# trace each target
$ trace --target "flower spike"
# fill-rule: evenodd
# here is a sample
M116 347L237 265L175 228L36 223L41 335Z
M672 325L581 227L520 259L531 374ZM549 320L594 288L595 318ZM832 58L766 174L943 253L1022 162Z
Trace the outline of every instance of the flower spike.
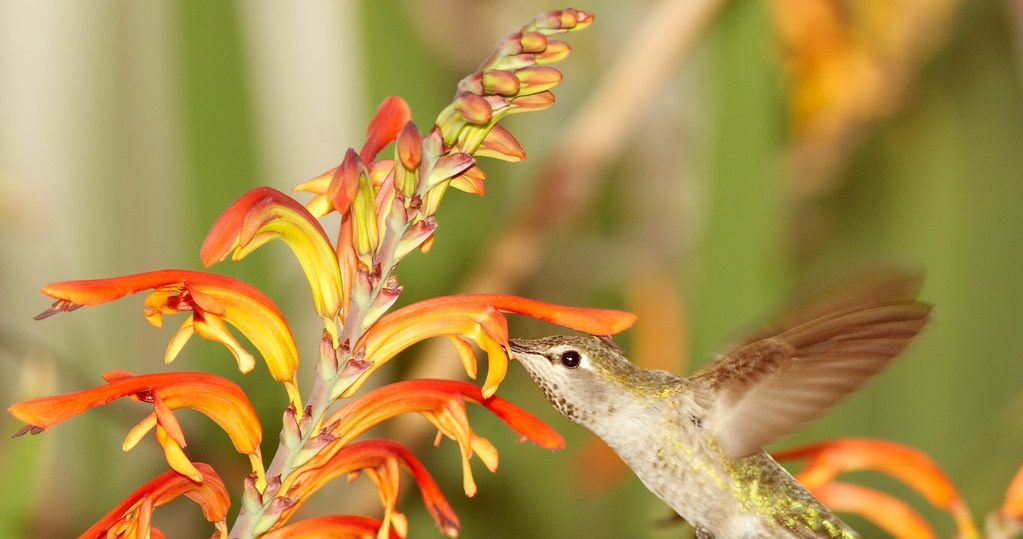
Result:
M499 120L510 113L540 110L553 104L555 96L548 90L561 81L562 74L555 69L541 65L559 60L569 53L569 47L564 42L548 40L547 36L585 28L593 21L593 15L584 11L568 9L561 11L550 11L537 16L530 25L500 41L494 52L475 73L468 76L459 83L455 100L441 112L435 123L445 148L474 156L483 155L520 161L524 156L520 146L505 131L493 137L489 144L485 144ZM449 183L448 177L432 178L430 190L423 194L425 215L433 215ZM459 181L459 187L472 192L482 192L480 181ZM430 151L424 151L424 155L431 155Z
M584 29L594 21L593 14L583 11L570 8L562 11L550 11L537 15L530 24L522 28L520 32L510 35L500 42L492 56L485 61L480 71L502 70L515 69L539 63L548 63L562 59L568 53L567 44L559 41L549 41L546 36Z
M172 470L147 483L88 531L84 537L164 537L151 525L152 509L181 493L196 499L221 538L226 538L227 493L211 467L188 459L186 431L175 415L178 408L193 408L210 417L227 433L235 448L248 456L253 471L242 480L241 507L231 537L406 537L407 518L396 510L402 468L411 472L441 533L454 537L460 528L457 518L427 470L405 447L389 440L354 440L379 422L410 411L421 415L437 429L437 443L445 436L455 442L463 469L463 490L469 497L477 492L470 461L475 455L492 472L498 467L498 449L469 426L467 401L487 407L521 437L549 449L564 447L564 439L542 421L494 395L507 370L509 337L505 312L522 313L599 336L618 332L632 325L634 315L615 311L568 308L504 295L468 295L426 300L388 313L403 290L392 270L411 250L429 251L437 226L436 211L448 186L482 196L486 175L477 164L480 155L515 162L526 158L521 143L496 123L509 114L544 109L555 101L550 90L562 80L561 72L545 65L565 57L570 47L550 37L589 25L591 14L571 9L545 13L502 42L480 69L460 82L452 101L423 133L412 121L408 104L396 96L385 99L368 125L364 143L348 150L341 164L294 189L315 194L305 206L277 190L261 186L241 196L218 217L202 245L201 260L206 267L231 255L236 261L274 238L284 240L299 261L311 288L314 308L324 324L308 403L301 400L296 381L298 354L291 332L278 308L261 292L235 279L199 271L161 270L107 279L53 283L42 290L57 301L40 318L146 290L144 315L151 326L162 327L164 314L186 314L167 347L165 362L173 361L194 334L226 345L243 373L254 368L255 358L236 336L240 331L260 353L273 377L284 384L289 395L276 454L266 470L259 450L263 432L250 402L236 384L214 375L190 372L135 375L123 370L107 372L105 385L78 392L15 403L8 411L27 424L18 434L37 433L86 410L125 396L152 407L126 435L121 449L128 452L152 431ZM470 378L477 375L476 347L487 355L488 367L482 386L457 381L415 380L393 383L336 407L334 400L353 394L373 371L409 345L432 336L449 337ZM328 481L347 474L350 481L363 472L375 483L385 511L382 520L336 515L286 524L306 499ZM340 217L336 235L329 237L318 219L336 210ZM380 154L393 144L393 154Z

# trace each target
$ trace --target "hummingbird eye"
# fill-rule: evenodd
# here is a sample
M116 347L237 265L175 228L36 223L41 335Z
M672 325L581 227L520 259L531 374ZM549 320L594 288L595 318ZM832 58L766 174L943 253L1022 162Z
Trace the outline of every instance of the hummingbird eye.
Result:
M579 352L574 350L570 350L565 352L560 356L560 360L562 364L566 367L570 368L574 368L578 367L581 361L581 356Z

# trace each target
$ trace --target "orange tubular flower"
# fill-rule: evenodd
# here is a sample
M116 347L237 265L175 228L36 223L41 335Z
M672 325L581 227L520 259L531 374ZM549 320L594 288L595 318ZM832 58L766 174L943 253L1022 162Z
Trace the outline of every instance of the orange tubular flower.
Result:
M390 96L381 103L367 128L366 141L358 155L365 163L373 160L382 148L394 140L402 129L411 119L411 112L407 103L399 97Z
M291 402L301 409L301 402L295 377L298 363L297 349L286 321L274 303L260 291L242 281L213 273L186 270L168 269L104 279L59 282L47 285L41 291L57 300L51 308L35 317L40 320L59 312L70 311L83 306L102 304L147 289L154 289L145 300L145 315L148 322L155 327L162 327L163 314L190 313L168 347L164 361L170 364L193 334L224 344L235 356L241 372L246 373L254 367L254 358L237 341L224 325L225 321L238 329L259 350L273 378L285 384Z
M524 160L526 156L524 150L521 145L506 129L499 125L494 125L482 142L480 146L473 154L478 157L488 157L511 162L518 162Z
M930 457L918 450L901 444L883 440L852 438L844 438L800 447L776 453L774 457L779 460L807 458L803 470L794 476L816 495L818 488L830 485L838 474L849 471L864 470L876 470L891 476L911 487L927 499L933 506L950 512L954 519L960 538L971 539L979 538L979 532L968 508L952 482ZM889 516L890 522L899 522L894 514ZM873 514L863 513L869 519ZM860 496L858 492L850 495Z
M489 369L483 388L483 396L488 397L493 395L506 373L508 357L506 350L508 343L507 326L501 311L527 315L586 333L601 335L615 334L631 326L636 315L620 311L566 307L508 295L488 294L446 296L420 301L390 313L371 326L355 345L356 359L364 363L365 367L342 393L342 398L352 395L371 373L392 357L409 346L426 338L443 335L464 337L475 342L487 353ZM473 378L476 374L475 357L469 348L455 342L467 372Z
M896 539L937 539L935 532L922 516L901 500L887 494L862 486L837 482L831 482L813 489L813 494L826 506L836 511L858 514L868 519Z
M355 515L329 515L308 519L266 532L259 537L265 539L377 539L383 525L382 521L367 517ZM401 539L395 529L390 529L387 534L387 539Z
M1023 467L1021 467L1012 480L1006 492L1006 496L997 516L1000 520L1011 520L1023 523Z
M243 195L224 211L212 227L200 251L202 261L207 267L225 257L233 250L232 260L239 260L263 244L275 238L283 239L291 248L303 269L311 287L315 309L332 335L336 333L334 320L341 310L343 282L334 249L319 222L304 206L281 192L268 187L258 187Z
M159 532L150 526L153 509L174 499L183 494L199 504L206 519L215 524L217 535L222 539L227 539L226 515L230 505L229 493L218 474L209 465L202 463L194 463L201 476L201 481L194 481L172 470L163 473L148 482L131 494L99 521L82 534L78 539L120 538L149 537L151 532L156 536Z
M565 441L558 433L534 416L499 397L484 397L480 388L471 383L448 380L435 380L421 379L395 382L369 392L335 411L324 423L331 438L293 474L285 480L279 492L287 492L304 474L321 467L340 449L367 430L385 420L400 414L412 412L420 413L434 424L441 433L458 442L462 453L465 491L470 497L476 490L468 463L473 453L477 453L492 472L497 467L497 453L488 441L475 435L468 423L464 399L484 405L520 435L522 440L529 440L546 449L558 449L564 447Z
M281 512L278 522L285 522L311 494L328 482L347 473L351 479L364 469L377 485L385 511L382 527L378 527L382 536L393 526L401 538L407 534L403 516L395 510L399 488L398 467L402 467L412 473L419 487L428 510L435 520L442 533L452 537L456 536L459 528L458 519L437 485L426 469L407 448L394 441L382 439L370 439L351 444L337 451L322 465L305 473L302 478L288 493L288 497L298 501Z
M27 424L17 435L29 432L35 434L95 406L102 405L126 396L136 400L154 404L154 411L129 432L123 446L124 451L130 450L146 432L157 426L157 439L163 447L171 468L197 482L204 480L202 474L180 451L186 444L181 428L171 410L182 408L192 408L208 416L227 432L236 450L249 456L260 489L265 483L264 472L259 450L261 427L249 400L236 384L219 376L198 372L179 372L135 375L122 371L112 371L103 375L108 384L78 392L34 399L15 403L7 411Z

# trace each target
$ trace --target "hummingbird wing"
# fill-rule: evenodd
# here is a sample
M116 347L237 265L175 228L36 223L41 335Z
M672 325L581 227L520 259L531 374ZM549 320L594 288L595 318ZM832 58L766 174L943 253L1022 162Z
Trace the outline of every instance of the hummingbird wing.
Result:
M866 305L891 301L914 300L918 297L923 281L922 272L918 271L890 269L861 273L823 288L817 289L811 294L799 297L766 326L745 334L741 342L732 344L730 350L734 351L745 345L767 338L833 313ZM730 352L721 355L726 357Z
M856 390L900 353L927 322L931 306L905 297L916 293L917 286L909 286L912 280L904 279L866 285L858 292L848 292L835 299L810 301L808 310L785 316L781 325L761 332L753 339L745 341L732 351L722 355L709 367L689 379L709 412L705 423L726 455L733 458L749 455L779 437L798 430L804 423L819 416L846 395ZM829 314L819 314L828 306L842 308Z

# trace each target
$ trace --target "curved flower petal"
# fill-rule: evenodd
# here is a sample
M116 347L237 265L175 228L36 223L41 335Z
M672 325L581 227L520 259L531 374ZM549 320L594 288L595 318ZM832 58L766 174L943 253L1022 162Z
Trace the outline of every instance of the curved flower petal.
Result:
M356 515L327 515L304 520L266 532L259 537L265 539L377 539L380 530L384 523L374 518ZM387 535L389 539L397 539L401 538L395 530L391 529Z
M208 234L200 252L203 263L207 266L221 260L234 249L233 259L238 260L268 241L277 238L284 240L291 248L303 269L311 288L316 311L329 329L333 329L333 320L339 313L341 306L341 276L334 250L321 225L306 208L280 191L267 187L259 187L250 191L231 204L219 217Z
M482 447L487 450L479 455L481 459L491 472L496 471L496 451L490 443L483 438L475 435L469 424L464 398L460 394L445 400L437 410L420 413L438 429L438 435L435 444L439 444L441 433L455 441L459 445L463 474L463 489L467 497L473 497L477 491L477 486L473 478L470 460L477 448Z
M425 315L414 315L406 317L408 307L401 309L382 319L368 330L356 345L356 350L362 355L360 359L368 363L368 368L352 381L342 396L347 397L354 393L365 379L388 360L418 341L435 336L462 336L474 342L488 354L490 368L487 379L491 395L506 372L508 359L505 349L508 340L507 321L497 310L490 306L481 308L436 310ZM472 368L471 375L476 373Z
M203 478L201 474L183 452L182 447L177 441L168 436L165 430L161 425L157 424L156 429L156 438L158 442L163 448L167 462L173 470L187 477L193 481L201 482Z
M537 53L534 59L536 63L541 65L556 62L565 58L571 52L571 47L565 42L557 40L548 40L546 48L541 52Z
M825 506L835 511L858 514L869 520L896 539L936 539L937 537L933 529L922 516L903 501L885 493L857 485L837 482L825 484L811 491Z
M187 270L168 269L104 279L59 282L46 285L41 291L57 300L51 308L35 318L42 319L58 312L70 311L84 305L94 305L111 301L148 289L154 290L145 300L147 320L156 327L161 327L163 314L186 312L191 313L171 342L166 357L167 362L171 362L194 331L204 338L218 341L228 347L237 358L241 372L252 370L252 356L242 348L223 325L224 320L237 328L260 352L273 378L285 384L291 401L300 407L301 402L295 377L298 361L298 352L286 320L273 302L259 290L237 279L213 273Z
M798 447L773 454L776 459L781 460L804 458L808 459L803 468L795 477L812 491L833 481L836 476L843 472L859 470L876 470L891 476L911 487L927 499L933 506L951 512L961 537L978 537L978 531L969 509L951 480L928 455L912 447L885 440L854 438L842 438L821 443Z
M453 177L457 176L475 164L475 159L469 154L456 152L441 157L433 166L423 188L429 190L433 188L440 183Z
M437 224L433 216L429 216L417 221L410 227L406 231L398 243L395 255L395 259L401 259L415 249L419 249L424 253L428 252L432 243Z
M366 141L359 154L360 158L365 162L372 161L381 149L396 138L401 129L411 120L411 113L408 105L401 97L389 96L381 103L367 128Z
M229 494L222 480L209 465L196 462L194 466L201 476L201 481L194 481L172 470L163 473L144 484L80 536L80 539L91 538L122 537L148 537L150 532L150 523L153 509L184 494L201 506L205 519L215 524L218 536L222 539L227 539L226 515L230 505Z
M557 432L536 417L506 400L496 396L484 397L480 387L467 382L436 379L417 379L395 382L369 392L339 408L323 424L338 426L331 431L340 438L353 439L369 428L391 417L409 412L442 411L444 406L455 398L463 398L484 406L520 435L522 440L528 440L546 449L559 449L565 447L565 441Z
M450 185L452 187L471 194L476 194L482 196L484 193L484 186L483 181L486 177L485 173L475 165L455 177L451 178Z
M368 362L369 366L345 390L341 396L350 396L375 369L408 346L426 338L443 335L461 335L475 342L488 354L490 369L483 391L485 396L493 395L507 368L507 324L500 311L523 314L587 333L602 335L617 333L629 327L635 321L635 315L619 311L566 307L508 295L480 294L447 296L416 302L391 313L374 323L356 344L355 348L360 360Z
M419 487L427 508L443 534L454 537L460 527L457 517L441 492L439 487L426 469L407 448L394 441L382 439L370 439L350 444L333 453L331 457L317 467L303 467L297 473L301 475L291 485L285 496L298 501L282 512L279 522L285 521L314 492L331 480L342 475L356 473L365 469L379 469L373 480L377 482L388 516L395 511L394 505L397 501L398 476L388 472L387 468L399 465L412 473ZM389 521L385 515L383 527L389 527Z
M373 266L373 259L380 241L380 234L377 221L376 191L369 177L368 172L360 161L358 165L359 172L355 177L357 181L355 194L349 210L351 214L353 229L353 244L355 252L361 262L368 268Z
M561 72L554 68L546 66L528 66L515 71L514 75L520 81L518 96L530 95L546 91L560 83L563 78Z
M343 214L348 211L351 204L355 199L360 185L360 176L367 174L362 161L353 149L348 149L342 164L337 168L332 176L326 192L327 199L331 202L335 210Z
M489 157L511 162L518 162L524 160L526 155L522 146L506 129L499 125L495 125L489 132L483 140L480 146L474 154L478 157L482 156Z
M477 374L477 365L474 351L469 341L461 336L455 335L448 336L454 346L462 362L466 372L470 378L475 379Z
M395 142L395 161L399 166L394 166L395 180L395 187L403 196L408 197L412 196L419 184L419 177L418 170L423 158L422 137L413 121L408 121L399 133Z
M504 96L512 96L518 94L520 87L520 83L513 72L501 70L493 70L485 72L478 72L473 74L462 81L460 88L469 89L477 94L492 94Z
M1016 474L1010 483L1002 506L999 511L999 516L1004 519L1023 520L1023 467L1021 467Z
M499 111L504 114L539 111L551 107L555 102L555 96L549 91L543 91L538 93L517 97L507 101L502 105L507 108L503 108Z
M261 426L249 400L238 386L225 378L202 372L175 372L140 375L136 376L122 371L115 371L107 375L108 384L77 392L33 399L16 403L8 408L8 412L27 424L18 434L39 432L94 407L128 396L135 400L151 403L161 402L159 406L154 405L154 413L131 432L125 443L125 450L130 449L139 437L154 426L158 428L159 441L164 448L171 466L188 472L189 476L196 477L195 472L183 464L180 448L184 445L177 435L169 437L160 419L171 409L192 408L214 420L229 436L236 450L250 456L258 481L264 485L262 462L258 459ZM172 433L177 434L180 430L175 420L170 427Z
M330 197L326 194L331 181L340 169L339 165L310 180L304 182L295 186L292 190L294 192L310 192L317 195L305 205L306 208L313 217L318 219L330 213L334 208Z
M609 335L616 334L627 329L634 323L636 316L627 312L611 310L562 306L510 295L492 294L474 294L447 296L454 302L467 306L472 305L483 306L490 305L502 311L526 315L585 333L596 335ZM436 298L442 302L445 298Z

